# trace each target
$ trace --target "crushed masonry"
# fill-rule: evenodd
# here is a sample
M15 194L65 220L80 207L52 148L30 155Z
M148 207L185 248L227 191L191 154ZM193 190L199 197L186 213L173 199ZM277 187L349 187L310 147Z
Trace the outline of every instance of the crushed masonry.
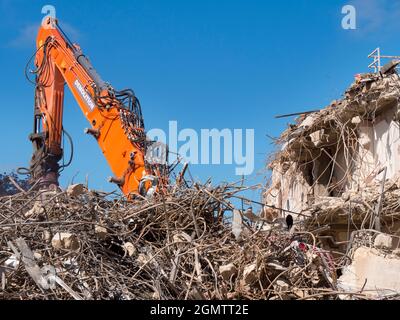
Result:
M167 196L156 195L150 200L130 203L119 197L109 198L102 192L85 190L80 195L70 195L63 191L47 193L44 197L42 191L30 191L0 198L0 277L1 281L0 298L7 299L239 299L296 299L311 296L324 298L330 291L332 299L337 296L332 279L336 279L335 266L330 264L333 259L329 252L319 249L315 244L311 233L292 233L282 228L263 230L252 221L247 219L241 210L237 210L242 231L237 240L226 212L233 211L232 195L245 188L233 184L216 186L196 184L192 186L172 186ZM45 210L47 218L39 210L27 218L24 214L37 200ZM23 253L18 249L17 244L23 245Z
M64 299L87 300L110 299L262 299L273 300L364 299L400 300L400 286L398 274L400 270L400 138L399 77L394 68L383 68L384 72L359 75L341 100L333 101L327 108L302 114L278 139L279 148L269 163L272 175L263 196L263 209L257 215L252 209L235 207L236 194L250 188L237 183L212 186L209 181L204 185L187 181L166 187L165 192L140 201L130 202L120 196L92 190L81 184L70 185L66 190L26 190L13 181L17 194L0 196L0 299ZM243 199L243 203L251 203L250 199Z

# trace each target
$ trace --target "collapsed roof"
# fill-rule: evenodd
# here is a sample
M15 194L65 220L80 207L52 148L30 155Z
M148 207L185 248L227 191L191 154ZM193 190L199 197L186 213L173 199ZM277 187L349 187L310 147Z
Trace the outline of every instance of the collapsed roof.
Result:
M264 194L265 209L264 217L273 218L291 213L298 213L297 218L314 217L313 223L320 225L329 224L329 228L346 229L351 219L351 228L381 226L391 234L400 228L399 218L400 204L398 203L400 167L400 113L399 109L400 85L400 78L395 69L399 62L393 62L382 68L381 72L357 75L355 81L346 91L342 99L333 101L330 105L318 111L300 115L292 125L282 133L277 142L279 148L269 164L272 174L267 190Z

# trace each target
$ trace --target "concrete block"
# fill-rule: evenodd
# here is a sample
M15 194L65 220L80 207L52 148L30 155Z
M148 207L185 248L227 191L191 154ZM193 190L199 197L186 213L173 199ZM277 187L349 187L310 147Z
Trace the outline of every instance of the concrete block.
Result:
M97 225L95 227L95 233L97 237L103 240L105 240L106 239L108 234L107 229L101 226Z
M364 293L372 297L381 297L387 294L389 295L395 292L400 292L400 279L399 275L400 265L400 258L393 255L390 256L381 254L377 249L365 247L360 247L354 252L352 264L346 267L342 270L343 274L338 280L338 288L345 292L360 292L363 287L363 293ZM343 298L347 297L343 294Z
M78 240L77 236L70 233L63 232L59 232L54 235L52 239L52 244L53 248L57 249L78 250L80 247L79 238Z
M127 243L124 243L123 247L126 252L130 257L137 254L137 250L135 246L130 242L125 242Z
M75 184L68 186L68 187L66 191L68 196L73 197L80 195L84 193L85 187L83 184Z
M385 249L392 249L392 238L390 235L382 234L378 234L375 239L374 244L375 247Z
M224 279L225 281L229 281L230 280L232 276L236 275L237 271L237 268L233 265L235 264L231 263L229 264L220 266L219 269L219 271L221 275Z
M257 268L256 263L252 263L254 264L247 265L244 269L243 276L243 280L245 285L250 285L256 281L257 279Z

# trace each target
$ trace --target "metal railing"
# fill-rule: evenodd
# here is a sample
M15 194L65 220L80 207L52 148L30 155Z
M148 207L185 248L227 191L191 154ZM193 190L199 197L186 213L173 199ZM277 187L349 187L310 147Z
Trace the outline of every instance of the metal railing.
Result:
M395 56L383 55L382 56L380 47L378 47L372 52L368 55L368 58L374 59L372 63L368 65L368 68L374 69L374 72L377 73L381 71L382 67L382 60L389 59L395 59L400 60L400 56ZM396 69L399 69L400 67L396 67Z

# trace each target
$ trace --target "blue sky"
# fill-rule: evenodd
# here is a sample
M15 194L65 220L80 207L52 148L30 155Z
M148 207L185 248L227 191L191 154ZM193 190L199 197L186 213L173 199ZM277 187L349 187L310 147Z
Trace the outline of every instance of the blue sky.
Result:
M37 28L42 18L41 9L44 4L54 4L61 25L70 38L81 46L103 78L117 88L132 87L141 101L147 129L156 128L167 130L169 120L178 120L178 129L190 128L197 129L251 128L255 129L255 173L248 178L248 184L264 183L267 175L265 165L268 155L275 149L266 135L278 136L292 119L274 119L274 115L319 108L340 97L356 73L368 71L368 53L379 45L386 54L400 54L398 35L400 24L400 1L378 0L337 1L333 0L236 1L232 0L154 1L38 1L0 0L0 7L0 47L2 109L0 170L4 171L27 165L31 154L31 145L27 138L32 128L33 88L24 78L24 66L34 51ZM88 174L90 187L108 190L114 188L105 181L110 172L97 144L82 132L88 123L67 89L64 116L64 126L73 136L75 148L74 164L63 172L61 183L66 186L72 179L82 182ZM233 165L191 166L192 174L202 180L212 177L214 182L238 180ZM354 4L357 10L357 30L345 30L341 28L342 8L346 4ZM249 195L256 199L259 193L255 191Z

